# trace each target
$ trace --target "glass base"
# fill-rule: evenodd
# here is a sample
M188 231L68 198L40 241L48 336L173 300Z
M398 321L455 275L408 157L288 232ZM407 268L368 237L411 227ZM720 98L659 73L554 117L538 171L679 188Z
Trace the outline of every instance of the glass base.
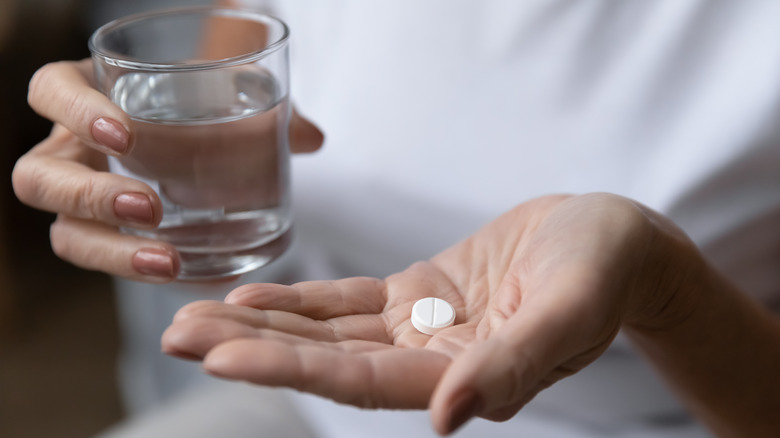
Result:
M292 229L290 228L273 240L265 243L258 247L233 251L217 253L193 253L180 250L181 264L178 280L187 281L196 281L209 280L240 275L262 267L279 258L288 248L292 240Z

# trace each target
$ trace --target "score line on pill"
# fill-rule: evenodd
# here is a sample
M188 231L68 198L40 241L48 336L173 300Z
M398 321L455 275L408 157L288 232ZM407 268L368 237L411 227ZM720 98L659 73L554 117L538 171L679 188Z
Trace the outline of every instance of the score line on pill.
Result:
M433 335L443 329L453 325L455 319L456 313L452 305L443 299L432 297L428 297L419 300L415 303L412 309L411 318L412 325L419 331L428 335Z

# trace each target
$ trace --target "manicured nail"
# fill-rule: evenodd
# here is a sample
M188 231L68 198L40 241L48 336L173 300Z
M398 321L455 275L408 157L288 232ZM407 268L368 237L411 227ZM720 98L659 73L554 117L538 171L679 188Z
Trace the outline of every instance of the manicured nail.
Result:
M127 151L129 140L129 134L122 124L113 119L103 118L99 118L92 124L91 132L94 139L97 143L121 154Z
M469 420L478 414L482 410L483 406L481 398L473 391L464 391L454 400L448 423L448 428L446 433L449 434L453 432L459 428Z
M120 219L143 224L151 224L154 218L154 214L150 199L145 194L139 193L125 193L117 196L114 201L113 206L116 217Z
M140 250L133 255L132 264L133 268L139 273L145 275L149 275L158 277L171 278L177 274L172 256L167 251L154 248L146 248Z

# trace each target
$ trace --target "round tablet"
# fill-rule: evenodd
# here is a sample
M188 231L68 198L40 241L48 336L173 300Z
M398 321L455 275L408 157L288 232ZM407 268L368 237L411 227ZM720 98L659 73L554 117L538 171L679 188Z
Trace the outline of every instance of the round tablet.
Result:
M414 327L419 331L428 335L433 335L442 329L453 325L456 314L453 306L446 301L435 297L429 297L418 300L413 306L411 316L411 321Z

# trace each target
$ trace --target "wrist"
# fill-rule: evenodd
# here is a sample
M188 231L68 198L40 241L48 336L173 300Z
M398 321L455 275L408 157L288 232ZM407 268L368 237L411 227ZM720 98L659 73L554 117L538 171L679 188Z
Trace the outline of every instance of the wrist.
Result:
M780 323L775 316L739 290L708 263L688 239L679 239L680 234L660 233L659 240L650 247L643 270L643 284L648 285L636 294L635 306L624 322L624 331L638 351L652 363L693 414L720 436L773 436L780 426L774 411L780 403L776 370L780 364Z
M651 226L645 256L637 267L637 272L634 276L630 299L623 326L626 331L638 334L656 334L672 331L691 319L697 311L698 305L711 289L715 273L695 245L686 234L666 218L657 213L644 209Z

